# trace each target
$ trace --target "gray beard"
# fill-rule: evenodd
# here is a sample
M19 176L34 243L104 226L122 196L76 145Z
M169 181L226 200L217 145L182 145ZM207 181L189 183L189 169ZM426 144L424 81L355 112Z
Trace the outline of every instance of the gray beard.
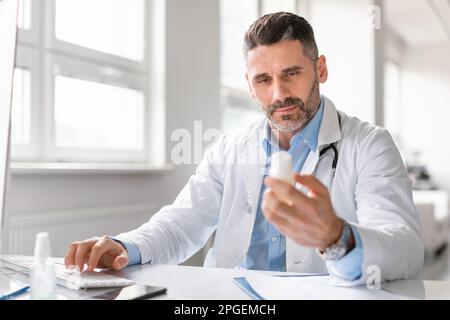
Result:
M268 120L274 127L282 132L292 132L297 130L306 125L310 121L314 114L320 101L319 83L316 76L313 86L307 99L305 104L300 98L287 98L283 103L279 103L269 106L265 112ZM282 122L288 122L286 123L280 123L276 121L273 117L274 112L279 109L287 105L292 105L296 105L296 106L300 111L299 113L291 115L283 115L281 119Z

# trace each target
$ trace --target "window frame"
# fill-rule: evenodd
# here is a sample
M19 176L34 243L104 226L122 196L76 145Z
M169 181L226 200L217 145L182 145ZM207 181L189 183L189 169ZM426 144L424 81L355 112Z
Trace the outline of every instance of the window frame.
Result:
M16 57L15 67L25 69L30 72L30 126L29 130L30 134L28 145L14 145L11 149L11 157L15 160L25 160L29 158L37 158L39 155L40 146L41 142L39 138L39 132L41 132L39 127L40 121L38 121L40 108L40 92L37 84L39 81L39 59L38 52L33 48L23 45L19 45Z
M46 92L45 96L47 109L45 113L54 116L56 106L54 101L55 95L55 80L57 76L62 76L77 79L92 81L112 85L119 87L134 89L142 92L144 97L144 107L143 132L144 136L146 131L147 124L145 120L147 113L145 103L146 99L145 86L145 77L139 76L126 71L114 69L109 66L103 66L86 61L81 61L67 56L63 56L55 54L47 54L46 58L48 65L52 66L51 72L46 73ZM101 161L108 162L109 158L121 162L144 162L146 159L147 149L144 138L143 148L139 151L127 150L117 150L82 148L68 148L56 146L55 121L49 121L45 127L44 151L52 161L65 162L71 161L80 162L84 161L93 162ZM99 79L99 75L102 75L102 79Z
M38 46L38 42L40 27L38 22L40 18L40 14L41 10L39 10L39 6L36 5L36 1L31 0L29 1L30 9L30 16L31 20L29 29L18 29L18 43Z
M156 47L155 53L148 49L155 43L153 28L157 26L152 20L165 9L160 0L150 4L145 0L143 61L136 61L97 51L57 39L55 32L55 0L44 0L36 6L36 1L30 1L31 9L31 20L30 29L19 29L18 48L16 66L31 70L31 77L30 144L26 146L12 145L12 160L18 162L41 162L52 163L56 162L91 163L99 162L165 164L165 155L153 156L156 152L149 152L153 149L164 150L165 140L155 143L155 135L160 137L165 125L152 126L155 121L153 115L160 115L164 120L164 101L161 94L165 88L159 87L153 88L152 84L159 80L160 70L154 72L151 68L161 63L165 46ZM54 99L55 79L58 75L93 81L141 91L144 97L144 110L143 129L144 139L143 148L138 151L103 149L60 148L55 145ZM158 100L151 96L150 91L157 96ZM154 107L155 101L160 104ZM159 45L162 39L157 39Z
M106 53L83 47L79 45L64 41L56 38L56 20L55 16L56 8L55 2L58 0L45 0L47 3L47 11L48 15L46 18L47 23L46 26L46 33L47 37L46 42L47 47L53 51L64 55L78 57L86 60L99 62L138 73L145 73L146 71L147 54L146 39L143 39L144 43L143 48L144 52L143 56L144 58L141 62L128 59L111 54ZM144 28L147 17L147 13L145 13L146 17L144 19ZM147 6L147 1L144 1L146 8Z

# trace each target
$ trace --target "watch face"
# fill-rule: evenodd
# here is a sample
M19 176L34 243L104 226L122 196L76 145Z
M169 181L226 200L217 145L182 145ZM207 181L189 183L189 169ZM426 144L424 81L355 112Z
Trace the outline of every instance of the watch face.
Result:
M346 248L338 245L334 245L328 248L327 248L324 255L327 260L337 260L344 256L346 252Z
M328 260L337 260L343 257L347 252L347 245L351 230L350 225L344 221L344 227L340 238L333 244L325 250L324 255L325 259Z

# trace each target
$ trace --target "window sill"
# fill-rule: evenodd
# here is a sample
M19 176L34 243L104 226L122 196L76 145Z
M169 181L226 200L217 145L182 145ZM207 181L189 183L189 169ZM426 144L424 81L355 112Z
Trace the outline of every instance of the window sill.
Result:
M10 171L12 175L46 175L59 174L63 175L80 174L86 174L90 175L95 174L123 175L146 174L157 174L169 171L173 169L173 165L169 164L158 165L131 163L50 163L28 162L12 162L10 165Z

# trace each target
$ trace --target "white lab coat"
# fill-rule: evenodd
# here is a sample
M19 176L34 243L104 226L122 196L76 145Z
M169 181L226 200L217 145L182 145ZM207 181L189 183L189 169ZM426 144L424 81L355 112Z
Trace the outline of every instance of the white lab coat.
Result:
M325 108L318 138L319 150L310 153L302 169L302 174L314 174L330 189L333 206L338 215L356 227L361 237L364 253L362 282L367 278L368 267L374 265L380 268L382 281L417 276L423 265L423 249L418 218L412 199L411 184L399 153L389 133L384 128L376 127L340 112L341 126L339 126L338 114L332 102L325 97ZM266 121L262 121L242 131L225 133L209 151L172 205L164 207L139 229L116 236L120 240L133 242L140 250L142 263L167 264L177 264L183 262L204 246L209 237L216 231L214 243L205 260L205 267L237 268L243 260L249 247L263 178L262 174L266 156L261 144ZM333 272L314 249L302 246L286 238L286 271L297 272ZM334 180L331 179L331 167L334 152L329 151L319 159L319 152L324 146L338 141L339 157Z

